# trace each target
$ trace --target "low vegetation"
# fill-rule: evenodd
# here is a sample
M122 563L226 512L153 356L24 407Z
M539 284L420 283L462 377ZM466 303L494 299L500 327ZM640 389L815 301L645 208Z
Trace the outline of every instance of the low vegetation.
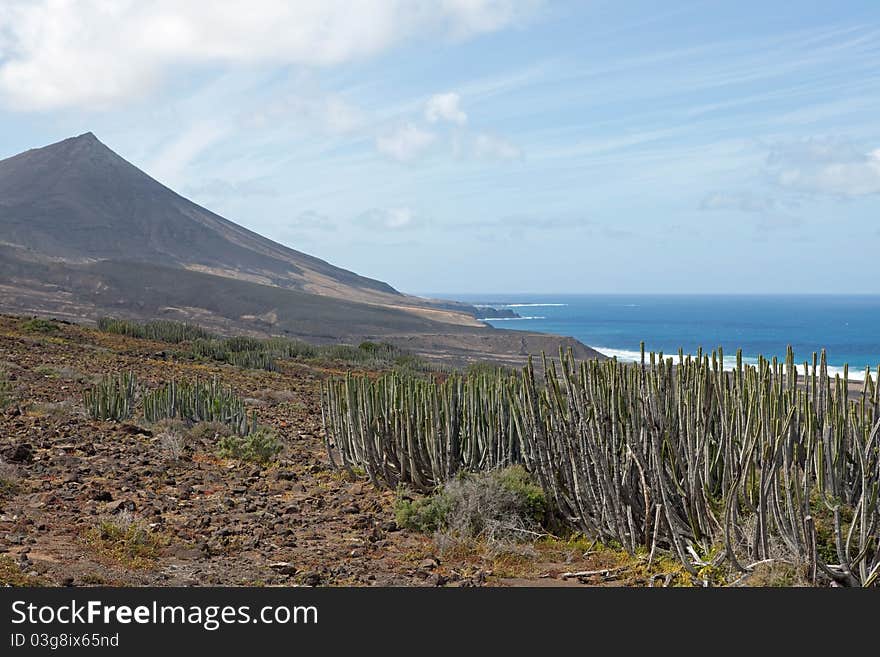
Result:
M156 438L158 443L170 460L177 461L182 459L186 451L187 443L185 434L179 431L169 427L157 434Z
M10 407L14 402L14 392L13 387L8 378L7 374L4 370L0 370L0 411L3 411Z
M435 365L389 343L365 341L356 346L343 344L315 345L303 341L279 337L269 338L258 338L247 336L221 337L197 325L168 321L158 321L143 323L123 319L100 318L97 325L101 331L181 345L177 355L181 357L225 363L243 368L277 371L281 361L298 361L312 363L336 363L357 366L364 369L393 370L412 373L430 372L438 369Z
M25 332L35 333L52 334L59 331L59 326L54 322L39 318L33 318L22 322L21 327Z
M236 459L262 465L267 464L274 460L282 450L282 445L274 431L264 427L261 427L245 436L239 435L232 435L221 437L218 442L218 452L221 457Z
M123 512L116 516L104 519L94 528L86 532L85 541L101 556L108 558L129 568L138 569L150 568L161 553L162 547L168 542L162 536L153 531L140 520L129 513Z
M0 501L11 498L19 492L21 488L19 478L13 465L4 462L0 458Z
M329 453L341 456L341 468L362 467L375 484L394 488L405 485L427 493L455 480L460 472L488 471L520 463L536 479L556 512L585 534L619 546L630 554L671 553L693 577L712 582L726 571L748 573L759 565L777 561L790 563L801 573L851 586L877 584L880 576L880 387L869 371L860 394L851 394L844 377L829 377L824 355L797 367L791 349L784 362L762 360L755 366L745 365L738 354L734 370L724 369L721 351L689 357L643 354L642 363L576 362L570 354L545 361L541 380L531 364L518 375L484 372L437 382L391 374L376 379L350 376L325 383L321 394ZM427 518L437 510L426 506Z
M520 465L507 468L478 473L462 472L428 497L414 496L399 490L395 510L398 526L424 533L441 532L457 540L482 539L491 542L506 540L520 541L540 535L547 511L546 501L543 490L533 482L527 472Z
M126 320L103 317L98 319L98 328L103 332L170 343L177 343L211 337L211 333L199 326L191 324L164 320L159 320L142 323Z
M23 572L14 559L6 555L0 556L0 587L32 587L45 585L43 579L36 575Z

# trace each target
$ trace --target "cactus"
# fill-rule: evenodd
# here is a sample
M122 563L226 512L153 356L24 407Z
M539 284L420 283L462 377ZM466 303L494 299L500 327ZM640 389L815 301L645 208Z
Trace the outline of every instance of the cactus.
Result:
M242 399L230 388L222 386L216 378L209 382L196 381L190 382L182 382L172 381L145 395L143 402L144 417L147 422L153 423L165 418L178 418L191 423L202 422L219 422L229 425L240 435L246 435L256 428L256 418L255 414L249 419Z
M92 419L101 420L123 420L131 416L137 388L136 378L131 372L105 376L100 382L83 391L83 403L87 413Z
M279 371L281 360L323 360L340 361L361 366L365 369L396 369L413 372L431 372L440 369L434 364L421 359L389 343L364 342L357 346L341 344L313 345L301 341L278 337L264 339L247 336L224 338L216 335L197 325L164 320L143 323L106 317L98 319L98 329L105 332L175 344L188 343L177 352L179 356L201 360L205 359L230 364L241 368Z
M332 463L348 469L363 468L376 485L395 487L402 482L426 492L462 470L483 470L521 462L543 486L548 499L582 531L598 538L616 541L629 551L668 549L696 576L693 556L723 546L714 559L745 571L750 563L772 558L779 544L797 561L843 584L877 584L880 574L880 389L869 371L860 394L850 393L845 379L829 377L825 352L799 367L790 348L783 361L760 358L756 365L745 365L738 350L734 370L725 370L722 350L674 358L644 353L636 364L613 360L576 362L571 353L560 353L558 361L542 357L540 375L531 361L518 375L482 372L471 376L452 375L440 383L391 374L375 379L351 376L322 383L321 397L327 447ZM817 536L817 516L832 534L832 542Z
M127 320L103 317L98 319L98 329L104 332L171 343L177 343L199 339L211 338L212 334L200 326L191 324L164 320L158 320L145 323L139 323Z

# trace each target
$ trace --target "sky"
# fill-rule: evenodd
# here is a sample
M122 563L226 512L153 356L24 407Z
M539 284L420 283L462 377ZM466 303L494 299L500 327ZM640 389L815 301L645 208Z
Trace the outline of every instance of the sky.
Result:
M210 0L0 0L0 158L91 130L114 151L190 199L272 239L412 293L880 293L880 3L837 1L603 1L555 2L535 0Z

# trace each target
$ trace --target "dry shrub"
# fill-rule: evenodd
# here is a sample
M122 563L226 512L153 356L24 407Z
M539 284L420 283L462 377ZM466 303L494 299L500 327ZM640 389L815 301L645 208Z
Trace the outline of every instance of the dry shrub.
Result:
M65 400L58 402L37 402L33 403L28 406L28 412L34 415L56 419L66 418L77 414L78 410L75 403L71 400Z
M13 405L14 399L14 390L12 384L8 381L8 376L5 370L0 369L0 412Z
M7 499L12 497L20 491L20 479L17 468L14 464L7 463L0 458L0 500Z
M266 388L254 392L253 396L257 399L277 403L284 403L294 401L301 396L289 389L278 389Z
M770 561L757 564L748 575L740 581L740 586L757 587L807 587L811 585L804 572L804 568L785 561Z
M164 537L154 532L142 521L129 512L124 511L115 516L103 519L98 526L86 533L86 540L98 552L130 568L141 569L151 568L156 559L160 556L162 547L168 542Z
M511 555L520 557L533 555L534 549L528 543L543 535L542 526L547 510L544 494L520 465L481 473L463 473L432 495L425 497L413 497L403 492L399 492L396 507L397 522L402 527L424 533L433 533L438 549L444 553L454 552L477 543L481 544L492 556Z
M166 429L157 435L157 439L161 447L169 458L176 461L181 459L184 455L186 450L187 444L186 438L182 432L171 429Z
M195 423L186 433L186 437L190 442L207 443L216 443L222 439L234 435L234 430L229 426L220 422L206 422Z

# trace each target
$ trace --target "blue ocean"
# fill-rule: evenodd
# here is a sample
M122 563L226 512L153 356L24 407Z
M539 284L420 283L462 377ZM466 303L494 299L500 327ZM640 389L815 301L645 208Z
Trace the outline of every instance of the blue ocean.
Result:
M755 362L758 355L784 357L787 345L792 345L798 362L812 359L812 353L826 349L830 370L838 373L846 362L850 367L850 378L863 378L866 365L875 371L880 363L880 296L806 295L802 296L740 295L709 296L699 295L551 295L484 294L480 295L442 295L475 304L513 310L522 318L486 320L494 327L544 332L572 336L603 353L624 360L638 360L640 341L645 341L647 350L676 355L680 347L687 353L693 353L700 347L707 351L722 345L726 363L733 363L737 349L741 347L745 362Z

